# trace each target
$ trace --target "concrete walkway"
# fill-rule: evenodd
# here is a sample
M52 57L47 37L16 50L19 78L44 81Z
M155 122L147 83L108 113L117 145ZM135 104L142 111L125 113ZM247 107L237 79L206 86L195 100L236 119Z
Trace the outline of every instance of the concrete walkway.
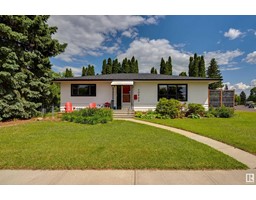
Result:
M228 171L222 170L191 170L187 171L181 170L0 170L0 185L217 185L256 185L256 181L246 182L246 174L252 174L256 177L256 169L251 170L232 170Z
M230 156L237 160L246 165L251 169L256 169L256 156L242 150L238 149L234 147L215 140L187 131L175 128L157 124L149 122L133 119L121 119L124 120L148 125L167 130L183 135L189 138L199 142L207 145Z

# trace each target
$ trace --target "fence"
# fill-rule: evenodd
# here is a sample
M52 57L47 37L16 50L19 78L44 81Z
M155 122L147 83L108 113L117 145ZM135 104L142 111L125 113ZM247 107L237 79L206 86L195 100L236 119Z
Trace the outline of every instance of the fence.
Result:
M235 91L233 90L209 90L209 106L215 107L219 107L223 105L227 107L234 107L235 103Z

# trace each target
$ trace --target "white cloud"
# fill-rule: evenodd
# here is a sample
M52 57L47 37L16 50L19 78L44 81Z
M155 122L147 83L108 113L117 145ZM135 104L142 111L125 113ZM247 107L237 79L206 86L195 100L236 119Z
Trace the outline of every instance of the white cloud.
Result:
M138 34L138 30L135 28L129 28L129 29L123 32L122 35L123 36L130 38L135 38Z
M119 46L114 45L113 47L106 45L106 41L111 41L113 37L115 37L118 32L132 31L131 36L132 38L138 34L134 28L136 26L146 24L156 24L159 17L152 16L148 17L142 16L121 16L112 15L108 16L51 16L48 22L51 26L58 26L58 32L53 36L61 42L69 43L67 48L66 48L65 52L58 56L57 58L61 59L67 62L70 62L76 59L76 56L96 55L100 55L102 51L112 52L118 50ZM109 47L112 50L108 50Z
M211 59L214 58L215 58L219 66L220 65L228 65L228 67L222 67L224 71L225 70L236 70L241 68L237 67L229 68L233 65L236 64L233 60L238 57L244 54L244 52L243 52L238 49L237 50L229 51L224 52L220 51L204 52L205 59L206 63L206 68L209 64Z
M245 90L250 88L250 85L247 85L242 82L235 84L234 86L236 89Z
M241 69L241 67L221 67L220 70L223 71L232 71Z
M224 90L226 84L228 87L228 89L235 90L235 93L239 95L243 90L246 93L247 97L248 97L250 93L250 89L251 89L256 86L256 79L254 79L251 81L251 85L248 85L242 82L236 83L237 84L232 84L229 82L223 83L224 87L223 88Z
M250 53L246 56L245 60L247 63L256 64L256 51L255 51L251 53Z
M181 43L177 44L172 45L176 48L182 48L186 46L186 44L184 43Z
M155 67L159 70L160 63L162 56L166 61L170 55L172 58L173 69L173 73L174 75L179 73L183 71L187 71L188 67L189 57L191 54L187 52L183 52L179 50L175 49L175 47L171 45L169 41L165 39L153 39L151 40L147 38L141 38L135 40L131 43L129 47L126 51L121 53L117 56L119 60L121 60L125 58L125 57L130 58L134 56L138 59L140 72L149 73L151 68L151 67Z
M243 34L240 30L232 28L230 28L227 33L226 31L224 34L224 36L230 38L228 39L233 40L237 38Z
M254 87L256 87L256 79L253 79L251 82L251 86Z

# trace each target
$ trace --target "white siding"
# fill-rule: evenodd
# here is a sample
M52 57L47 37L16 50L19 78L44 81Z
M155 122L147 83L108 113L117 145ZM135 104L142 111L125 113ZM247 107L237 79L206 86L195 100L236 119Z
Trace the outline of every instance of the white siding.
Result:
M112 94L111 82L66 82L62 82L61 85L61 111L64 111L65 103L68 102L72 102L72 106L78 108L83 108L89 106L89 104L94 102L97 104L103 104L106 102L111 102ZM97 96L93 97L71 96L71 84L96 84L96 95Z
M134 110L139 111L143 111L151 109L154 110L158 101L157 102L157 97L158 83L154 82L136 82L135 81L133 94L138 96L138 100L134 100Z
M154 110L156 107L157 102L158 104L158 84L186 84L188 85L187 92L188 98L186 102L183 103L195 103L202 104L207 110L208 108L208 83L206 82L199 82L197 83L189 82L183 83L185 82L169 82L165 81L165 82L158 83L160 82L135 82L134 87L134 95L138 95L138 99L134 101L134 110L139 111L145 111L150 109Z
M154 110L158 101L158 84L187 84L188 86L187 90L188 94L188 101L184 103L195 103L202 104L208 110L208 82L175 82L171 81L151 82L147 82L135 81L134 83L133 94L138 96L138 100L134 100L134 110L139 111L139 110L143 111L151 109ZM94 102L97 104L103 104L106 102L111 102L112 96L112 92L111 81L106 82L61 82L61 110L63 111L66 102L72 102L73 107L80 108L87 107L90 103ZM96 84L96 97L71 97L71 84ZM117 96L116 91L116 85L114 91L115 107L116 105Z
M208 83L189 83L188 86L188 103L195 103L202 104L208 111Z

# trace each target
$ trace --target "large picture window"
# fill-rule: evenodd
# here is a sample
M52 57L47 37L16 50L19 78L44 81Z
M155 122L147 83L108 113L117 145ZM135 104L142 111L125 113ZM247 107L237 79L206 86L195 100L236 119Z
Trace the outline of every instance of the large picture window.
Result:
M71 96L96 96L96 84L72 84L71 87Z
M187 84L159 84L158 87L158 101L160 98L175 99L176 99L180 101L187 101Z

